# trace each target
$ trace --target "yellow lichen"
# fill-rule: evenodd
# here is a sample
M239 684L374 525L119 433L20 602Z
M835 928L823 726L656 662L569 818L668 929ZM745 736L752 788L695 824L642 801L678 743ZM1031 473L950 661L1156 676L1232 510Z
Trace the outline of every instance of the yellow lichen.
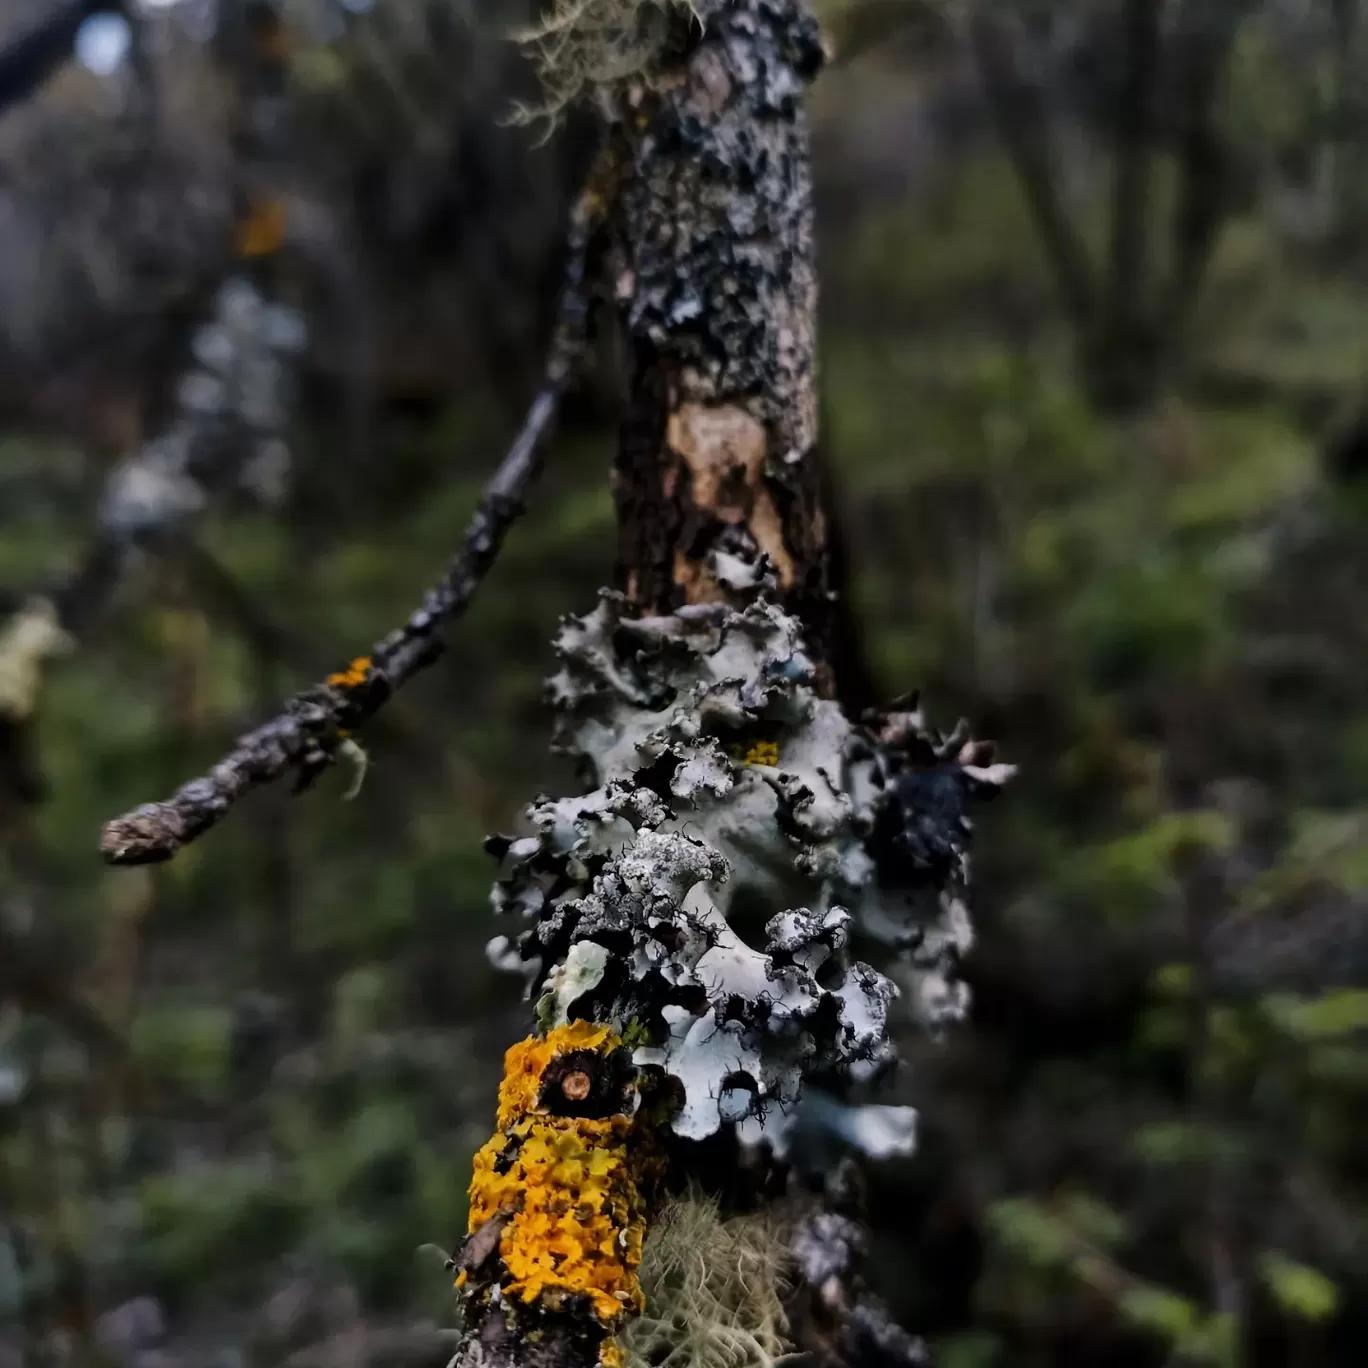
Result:
M271 255L279 251L285 240L286 228L285 206L278 198L269 198L254 204L239 225L237 237L238 255L243 258L252 258Z
M609 1053L621 1043L610 1027L583 1021L575 1021L550 1031L546 1036L528 1038L510 1047L505 1056L504 1076L500 1087L497 1123L501 1131L536 1109L542 1077L551 1060L560 1054L573 1050L582 1050Z
M325 681L329 686L341 688L353 688L365 683L372 664L371 657L357 657L350 662L346 669L329 675Z
M779 759L779 749L777 743L770 740L756 740L748 745L736 743L729 748L729 754L735 763L747 766L777 766Z
M574 1022L512 1046L507 1052L498 1108L499 1131L476 1153L471 1187L469 1231L473 1234L488 1221L502 1216L507 1222L499 1239L503 1295L554 1309L579 1296L587 1299L597 1319L607 1328L642 1306L637 1274L645 1228L645 1206L629 1142L633 1118L624 1111L599 1118L557 1117L539 1104L547 1066L569 1051L589 1051L606 1060L623 1042L609 1027Z
M779 750L777 744L771 741L758 741L745 752L744 761L745 765L776 766L779 760Z

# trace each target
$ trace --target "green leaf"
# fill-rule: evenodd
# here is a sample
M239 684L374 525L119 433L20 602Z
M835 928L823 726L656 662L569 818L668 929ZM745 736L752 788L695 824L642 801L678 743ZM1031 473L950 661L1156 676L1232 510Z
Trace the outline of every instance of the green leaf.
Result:
M1070 1228L1090 1244L1110 1248L1120 1243L1126 1234L1126 1223L1123 1215L1102 1201L1083 1193L1073 1193L1066 1196L1061 1203L1062 1216Z
M1331 1280L1314 1268L1297 1262L1275 1252L1262 1255L1259 1264L1260 1273L1278 1303L1289 1314L1311 1321L1323 1321L1333 1316L1338 1309L1340 1298L1339 1290Z
M1192 991L1193 970L1191 964L1178 962L1165 965L1156 971L1152 982L1156 993L1167 998L1186 998Z
M232 1015L225 1007L167 1004L146 1009L135 1019L130 1034L133 1055L157 1075L203 1093L213 1093L227 1076Z
M1309 999L1287 994L1270 995L1264 1002L1265 1010L1274 1024L1286 1034L1303 1043L1330 1040L1368 1028L1368 991L1346 989L1329 992Z
M1061 1266L1067 1262L1072 1251L1072 1242L1069 1232L1057 1218L1040 1204L1025 1198L1009 1198L994 1204L989 1213L990 1228L1002 1246L1028 1263L1040 1267Z
M1195 1303L1173 1292L1147 1284L1140 1284L1127 1291L1121 1298L1120 1309L1124 1317L1140 1328L1160 1334L1171 1340L1177 1340L1191 1335L1199 1323L1199 1314Z
M997 1336L983 1331L972 1331L945 1338L936 1345L935 1360L941 1368L991 1368L1000 1361L1002 1345Z

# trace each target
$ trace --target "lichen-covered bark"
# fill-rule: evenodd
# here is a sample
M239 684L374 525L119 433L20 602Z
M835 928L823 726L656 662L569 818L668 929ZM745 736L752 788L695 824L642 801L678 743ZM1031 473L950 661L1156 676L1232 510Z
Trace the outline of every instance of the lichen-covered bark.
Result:
M801 0L704 0L690 12L681 5L678 54L616 93L617 134L624 165L610 224L617 265L615 289L630 350L631 396L615 472L620 534L618 574L627 599L615 617L669 613L684 604L743 607L765 590L795 615L824 681L829 612L825 528L816 455L817 408L814 369L816 285L808 149L801 95L823 60L819 28ZM503 1114L487 1160L506 1172L473 1183L470 1245L489 1245L492 1273L482 1290L467 1278L467 1332L456 1362L490 1368L502 1364L611 1365L619 1354L611 1335L617 1317L585 1281L609 1281L624 1250L639 1249L639 1231L611 1231L598 1253L542 1230L524 1203L491 1237L487 1196L520 1165L527 1136L510 1141ZM577 916L551 948L529 932L520 959L534 959L545 1029L569 1013L625 1027L620 966L605 974L612 949L631 957L631 942L651 925L644 906L625 935L576 933ZM684 1045L685 1022L660 1017L661 998L632 1054L638 1069L653 1047L662 1064ZM646 788L621 794L645 843L636 857L643 868L651 862L650 832L668 813ZM561 1192L532 1201L532 1210L578 1209L579 1158L548 1178ZM791 931L800 958L808 938L840 940L840 913ZM676 871L686 884L726 876L722 855L699 849L700 870ZM698 1094L685 1103L696 1133L715 1131L722 1115ZM700 781L726 785L729 761L700 753ZM526 1278L526 1252L543 1238L546 1284ZM764 1069L755 1043L744 1052L757 1084ZM684 898L684 884L655 898L662 910ZM687 865L689 850L669 848L657 873L677 854ZM706 949L689 913L681 927ZM618 1160L606 1150L592 1161L608 1169ZM602 774L605 757L600 749L588 762ZM750 955L763 978L767 959ZM711 1081L707 1063L695 1086Z
M826 661L831 618L826 558L827 533L815 452L817 421L815 370L816 277L807 128L801 97L824 58L820 30L801 0L710 0L697 6L688 55L666 81L628 90L621 112L632 152L618 223L621 260L618 293L630 346L631 400L616 469L620 584L634 609L667 613L683 603L743 601L717 574L715 553L767 557L778 580L781 603L805 622L811 651Z
M621 1039L610 1027L577 1020L510 1048L499 1099L498 1130L476 1156L471 1191L470 1235L454 1259L478 1328L465 1362L502 1362L504 1354L520 1355L518 1339L539 1348L518 1362L613 1362L610 1337L625 1317L641 1309L638 1275L645 1224L646 1193L652 1169L649 1144L633 1142L638 1126L635 1071Z
M820 32L802 0L696 0L694 26L672 62L617 95L620 178L611 215L617 298L630 350L631 393L616 468L620 583L589 615L564 618L556 643L557 746L575 758L588 792L529 804L522 836L490 839L501 869L493 904L519 924L489 946L496 965L524 975L540 1033L508 1052L497 1131L477 1159L463 1269L467 1330L456 1365L620 1368L624 1351L617 1334L639 1305L635 1271L654 1187L643 1176L660 1155L678 1180L712 1147L790 1162L809 1144L878 1156L910 1152L916 1130L913 1111L814 1091L870 1085L894 1060L887 1016L899 1006L932 1031L962 1015L968 998L955 970L971 936L965 899L970 800L993 792L1009 774L961 729L939 736L912 705L852 722L832 696L834 632L814 374L816 282L803 88L822 63ZM853 1360L885 1340L884 1361L915 1362L915 1341L873 1321L843 1253L840 1280L826 1275L809 1315L827 1353ZM598 1112L567 1121L571 1099L605 1097ZM882 974L856 955L881 944L894 963Z

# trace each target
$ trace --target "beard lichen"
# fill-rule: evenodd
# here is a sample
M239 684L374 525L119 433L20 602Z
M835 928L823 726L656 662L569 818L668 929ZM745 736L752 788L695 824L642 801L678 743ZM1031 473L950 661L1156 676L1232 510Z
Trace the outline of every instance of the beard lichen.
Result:
M523 122L545 121L552 125L570 105L587 93L609 91L635 78L651 83L670 44L672 31L684 15L700 22L697 5L690 0L554 0L544 17L535 25L515 34L532 56L545 96L536 106L519 106L516 117Z
M577 1021L513 1045L506 1054L498 1108L498 1132L477 1152L470 1192L469 1233L473 1237L490 1222L499 1222L498 1271L491 1279L479 1269L461 1272L456 1281L470 1295L492 1295L556 1311L584 1303L609 1334L627 1313L641 1309L642 1295L638 1279L646 1217L639 1162L631 1142L636 1099L620 1037L608 1027ZM605 1340L606 1363L617 1351Z
M619 1338L625 1368L768 1368L789 1349L784 1303L787 1253L775 1222L764 1212L723 1218L716 1202L692 1189L664 1204L646 1242L639 1274L645 1297L645 1311L626 1326Z

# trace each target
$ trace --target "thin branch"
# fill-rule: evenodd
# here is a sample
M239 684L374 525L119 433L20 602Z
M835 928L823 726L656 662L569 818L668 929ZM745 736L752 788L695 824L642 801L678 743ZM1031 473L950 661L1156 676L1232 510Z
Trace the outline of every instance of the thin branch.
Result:
M1160 79L1162 0L1127 0L1121 29L1125 66L1115 117L1115 179L1113 195L1108 302L1112 335L1125 343L1137 321L1139 302L1145 294L1147 232L1157 87Z
M1166 334L1181 331L1189 318L1216 245L1219 231L1229 211L1229 150L1220 132L1220 100L1228 61L1240 23L1249 15L1249 0L1234 0L1229 4L1216 7L1210 12L1200 9L1187 21L1189 28L1180 57L1178 103L1181 182L1172 225L1172 273L1163 325Z
M280 714L242 737L209 773L184 785L168 801L143 805L105 825L99 848L109 864L130 865L165 861L220 820L246 792L294 773L296 793L308 787L337 757L350 734L376 713L395 690L436 660L443 650L442 629L465 611L497 557L507 531L523 511L525 495L540 470L542 449L583 349L587 310L585 287L589 249L605 210L606 192L601 183L602 159L572 212L567 263L557 326L540 388L507 455L486 488L459 552L407 622L341 671L290 698Z
M799 1223L790 1240L790 1251L797 1298L793 1307L800 1346L828 1363L858 1365L862 1368L923 1368L931 1361L925 1342L905 1330L867 1286L861 1273L868 1251L868 1236L862 1223L849 1214L819 1205Z
M1095 295L1093 276L1084 241L1065 211L1051 162L1047 113L1039 89L1022 75L1014 56L1012 35L997 14L976 5L968 17L968 33L992 118L1018 178L1069 315L1080 332L1090 330L1094 319Z

